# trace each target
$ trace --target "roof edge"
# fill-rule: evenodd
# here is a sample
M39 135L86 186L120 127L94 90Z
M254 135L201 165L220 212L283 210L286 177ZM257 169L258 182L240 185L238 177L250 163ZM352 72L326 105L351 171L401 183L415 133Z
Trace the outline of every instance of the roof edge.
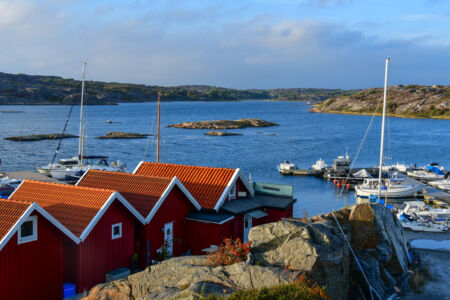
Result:
M132 173L135 174L136 174L137 171L144 162L143 160L141 161L140 161Z

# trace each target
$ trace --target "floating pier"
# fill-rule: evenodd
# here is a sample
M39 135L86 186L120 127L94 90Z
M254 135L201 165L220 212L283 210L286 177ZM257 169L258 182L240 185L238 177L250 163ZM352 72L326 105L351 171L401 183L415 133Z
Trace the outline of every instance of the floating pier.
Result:
M62 181L54 179L55 178L48 177L39 173L35 171L12 171L10 172L2 172L2 174L4 174L9 177L18 179L23 180L28 180L43 181L47 182L58 183L67 184L67 182Z

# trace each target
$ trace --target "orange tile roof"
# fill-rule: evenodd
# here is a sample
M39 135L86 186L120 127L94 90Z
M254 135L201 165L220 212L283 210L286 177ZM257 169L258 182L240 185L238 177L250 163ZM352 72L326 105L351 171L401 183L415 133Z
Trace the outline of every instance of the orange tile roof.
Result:
M82 178L77 185L80 186L98 188L107 188L116 190L145 218L146 218L172 181L172 178L156 177L132 174L128 173L113 172L96 170L91 169Z
M236 170L234 169L206 167L194 166L160 163L142 162L134 174L164 177L172 177L176 176L186 187L203 208L214 209L216 204Z
M20 218L25 212L32 204L31 202L24 202L14 201L7 199L0 199L0 239L1 241L14 225L18 222Z
M11 195L10 199L19 201L30 202L36 202L69 230L79 238L83 232L95 216L105 203L115 191L104 189L80 187L76 186L55 183L24 180L17 190Z

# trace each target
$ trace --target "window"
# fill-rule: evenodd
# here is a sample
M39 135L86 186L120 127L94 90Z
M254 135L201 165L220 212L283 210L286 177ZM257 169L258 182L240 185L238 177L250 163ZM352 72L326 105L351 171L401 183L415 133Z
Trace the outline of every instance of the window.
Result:
M233 185L230 190L229 195L229 199L231 200L236 198L236 185Z
M30 216L23 222L18 232L18 244L21 244L29 242L36 241L37 239L37 216Z
M112 226L112 239L122 238L122 223L118 223L113 225Z

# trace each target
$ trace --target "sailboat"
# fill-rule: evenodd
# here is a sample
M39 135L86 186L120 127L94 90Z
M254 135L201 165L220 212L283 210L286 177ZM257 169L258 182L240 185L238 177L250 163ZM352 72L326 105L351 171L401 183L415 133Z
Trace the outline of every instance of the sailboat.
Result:
M66 180L70 181L75 180L90 168L95 169L113 171L126 172L126 166L119 161L108 163L108 156L99 156L95 155L83 156L84 137L83 110L85 90L86 61L83 64L80 110L79 140L78 151L78 155L67 159L61 159L55 163L51 163L45 166L38 167L37 169L39 173L46 175L59 180Z
M388 198L402 198L413 197L418 190L420 186L406 185L398 181L382 178L383 170L383 158L384 144L385 122L386 111L387 93L387 87L388 69L390 58L386 58L385 75L384 91L382 120L381 137L380 152L379 173L378 179L370 178L365 179L363 183L355 187L356 194L358 203L367 202L367 200L376 195L379 202L383 197Z

